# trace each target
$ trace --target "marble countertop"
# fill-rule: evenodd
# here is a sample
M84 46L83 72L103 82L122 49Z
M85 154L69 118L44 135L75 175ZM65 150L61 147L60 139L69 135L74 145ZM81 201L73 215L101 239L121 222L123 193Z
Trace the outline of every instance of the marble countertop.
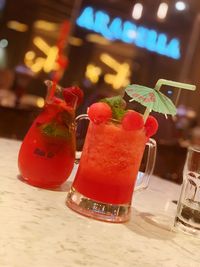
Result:
M173 221L177 206L171 200L177 200L181 187L172 183L153 176L148 190L134 194L132 217L130 221L124 224L114 224L101 222L86 218L73 212L65 206L66 192L70 186L68 181L59 191L43 190L28 185L18 180L17 157L20 142L0 139L0 263L0 267L82 267L133 267L200 267L200 239L172 231Z

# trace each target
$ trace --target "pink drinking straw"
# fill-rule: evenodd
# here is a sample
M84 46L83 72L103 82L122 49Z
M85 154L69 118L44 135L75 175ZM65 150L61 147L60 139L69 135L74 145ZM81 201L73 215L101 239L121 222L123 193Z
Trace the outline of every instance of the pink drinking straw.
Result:
M63 53L69 34L70 29L70 25L69 21L64 21L61 26L59 35L57 43L58 53L57 59L56 61L58 65L59 66L57 72L56 70L53 76L53 84L49 92L47 99L47 101L51 100L55 93L57 84L58 84L60 77L60 71L64 69L66 67L67 63L67 61L64 56Z

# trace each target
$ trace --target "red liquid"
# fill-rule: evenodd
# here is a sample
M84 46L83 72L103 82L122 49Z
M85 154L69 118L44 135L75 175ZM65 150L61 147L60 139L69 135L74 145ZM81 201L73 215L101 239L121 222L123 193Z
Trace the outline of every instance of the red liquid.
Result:
M47 104L42 112L36 119L26 135L19 152L18 163L19 169L22 176L28 183L39 187L50 188L59 186L67 179L70 174L73 167L75 155L75 144L74 121L74 110L66 105L64 101L59 101L56 103Z
M144 129L135 131L125 131L120 124L109 123L96 125L90 122L84 147L79 167L73 186L78 192L87 197L97 201L113 204L126 204L131 202L131 200L135 182L140 165L147 139Z

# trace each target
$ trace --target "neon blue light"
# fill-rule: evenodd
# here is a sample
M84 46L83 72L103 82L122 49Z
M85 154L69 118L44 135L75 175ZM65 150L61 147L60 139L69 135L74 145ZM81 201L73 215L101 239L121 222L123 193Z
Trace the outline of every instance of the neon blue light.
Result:
M135 41L136 46L143 48L145 48L146 44L146 38L147 40L146 36L147 38L148 29L144 27L140 26L137 29L137 35L136 35L137 37Z
M154 30L149 30L147 33L147 37L146 46L145 46L147 50L152 51L154 52L155 50L156 45L157 41L157 37L158 35L156 31Z
M89 30L95 30L94 25L95 21L94 20L94 12L92 7L88 7L84 9L82 13L79 17L76 22L78 26L85 28Z
M157 53L161 54L162 55L167 55L166 46L167 48L167 37L166 35L162 33L163 34L159 34L156 46L156 49Z
M166 34L157 32L156 30L151 29L141 26L137 26L133 23L129 21L123 22L121 18L117 17L113 19L106 13L102 11L96 11L91 7L86 7L78 18L76 22L78 26L82 27L100 34L107 39L112 40L121 40L122 42L135 44L137 46L156 53L162 55L178 60L181 56L180 49L180 40L176 38L170 40Z
M122 41L128 43L133 43L134 39L135 41L137 29L136 25L128 21L125 21L123 25L123 30L121 38Z
M167 56L175 59L179 59L181 57L180 52L180 41L177 39L175 38L171 40L167 48Z
M109 23L110 21L110 17L105 13L101 11L97 11L95 14L95 18L94 27L93 27L95 32L102 34L105 38L112 40L113 38L111 33L108 28Z
M121 19L117 17L118 18L113 19L113 20L110 25L109 28L110 32L112 33L114 38L117 39L121 39L122 33L122 21Z

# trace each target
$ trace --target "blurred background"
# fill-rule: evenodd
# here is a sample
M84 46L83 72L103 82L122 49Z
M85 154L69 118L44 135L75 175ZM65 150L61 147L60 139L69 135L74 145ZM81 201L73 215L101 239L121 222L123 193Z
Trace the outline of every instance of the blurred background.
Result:
M81 0L28 0L0 0L0 137L22 140L36 115L40 112L44 104L46 92L44 80L52 78L56 70L59 74L60 84L65 87L75 84L80 86L84 90L85 100L77 113L86 112L87 106L103 97L121 94L126 86L131 83L135 83L153 87L159 78L163 78L197 85L197 90L193 92L182 91L179 95L179 90L171 88L163 88L163 92L169 96L177 105L178 111L177 116L167 120L162 116L156 115L160 125L159 131L155 137L158 143L158 156L154 173L166 179L180 183L182 179L182 171L187 148L191 144L200 145L200 93L199 89L200 63L200 0L186 0L182 1L174 0L106 0ZM58 40L64 24L67 29L64 33L65 45L63 56L56 62L58 51Z

